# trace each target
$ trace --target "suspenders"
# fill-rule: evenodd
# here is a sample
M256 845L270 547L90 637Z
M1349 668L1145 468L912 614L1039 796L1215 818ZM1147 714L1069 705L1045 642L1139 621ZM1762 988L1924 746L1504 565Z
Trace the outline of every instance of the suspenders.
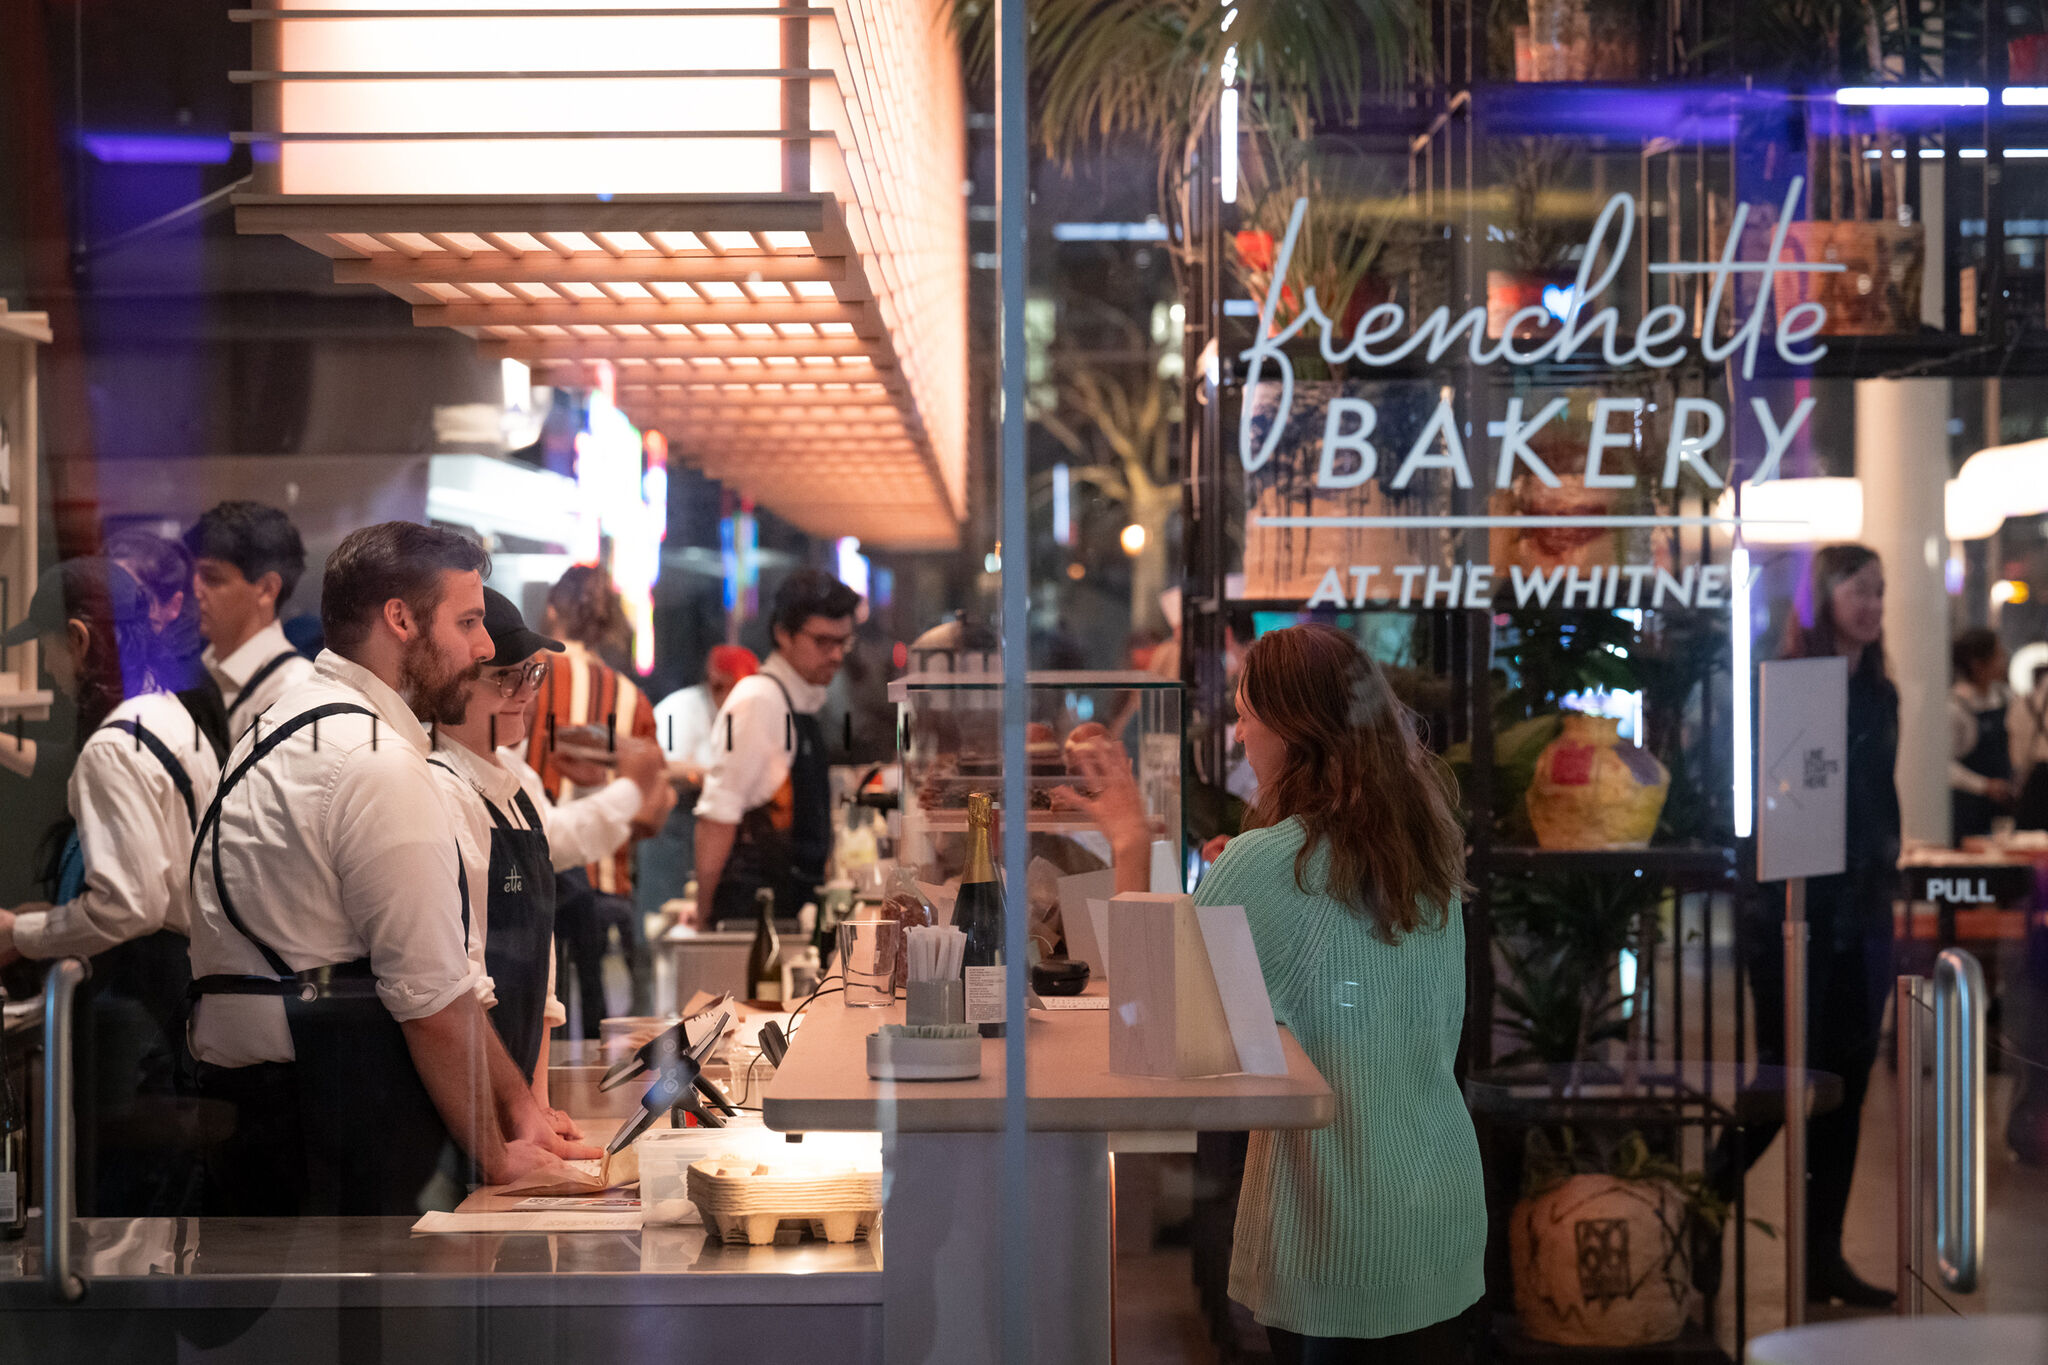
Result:
M195 869L202 848L206 846L211 834L211 859L215 890L224 916L238 933L260 952L280 981L268 984L267 994L283 988L297 975L277 952L250 931L237 912L221 875L219 823L225 797L258 763L288 737L322 719L341 714L362 714L376 719L376 713L359 704L339 702L319 706L287 720L254 746L249 755L222 780L215 798L196 832L190 867ZM194 983L194 993L249 993L226 983L253 980L235 977L208 977ZM465 869L458 855L457 866L465 941L469 931L470 903Z
M188 825L196 826L198 822L194 789L188 773L166 744L138 721L124 720L110 722L102 728L119 730L134 737L142 747L147 748L165 770L182 800L188 817Z
M284 665L292 660L303 657L294 650L287 650L268 660L252 675L239 691L235 703L228 708L228 716L231 724L236 713L244 702L248 700L258 687Z

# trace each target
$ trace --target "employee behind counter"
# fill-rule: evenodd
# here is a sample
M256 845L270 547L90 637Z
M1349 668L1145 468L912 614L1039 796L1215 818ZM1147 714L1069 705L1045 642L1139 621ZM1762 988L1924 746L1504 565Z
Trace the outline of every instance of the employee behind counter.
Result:
M831 846L831 807L826 744L818 713L853 641L859 595L831 575L805 568L786 577L775 594L771 625L776 648L758 673L737 683L720 709L710 738L713 755L696 809L695 855L701 905L711 906L708 922L700 909L699 924L752 917L756 891L772 888L778 913L792 916L823 881Z
M328 559L321 596L326 649L308 680L287 690L237 742L195 844L191 950L195 1000L190 1036L199 1093L234 1107L233 1135L207 1154L205 1210L213 1215L415 1214L451 1137L491 1183L599 1152L561 1137L480 1008L465 929L470 915L484 913L483 888L468 887L450 818L427 761L431 745L423 723L461 724L477 667L497 652L485 627L485 553L459 534L391 521L352 532Z

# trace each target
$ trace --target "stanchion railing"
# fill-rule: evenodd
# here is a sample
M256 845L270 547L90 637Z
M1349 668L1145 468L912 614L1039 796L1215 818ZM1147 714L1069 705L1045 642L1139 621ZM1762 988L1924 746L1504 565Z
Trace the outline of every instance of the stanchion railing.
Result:
M83 960L68 958L55 962L44 982L43 1227L43 1270L45 1283L55 1299L69 1303L83 1297L86 1282L73 1271L72 1240L75 1218L75 1152L73 1006L78 986L86 980L90 970Z

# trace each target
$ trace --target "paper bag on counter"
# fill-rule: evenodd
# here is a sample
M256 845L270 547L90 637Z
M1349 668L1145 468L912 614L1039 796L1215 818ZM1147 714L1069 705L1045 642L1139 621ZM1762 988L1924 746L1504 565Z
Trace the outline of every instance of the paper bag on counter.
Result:
M558 1166L536 1171L502 1188L502 1194L553 1196L584 1195L637 1183L639 1176L637 1147L630 1146L618 1154L597 1159L565 1161Z

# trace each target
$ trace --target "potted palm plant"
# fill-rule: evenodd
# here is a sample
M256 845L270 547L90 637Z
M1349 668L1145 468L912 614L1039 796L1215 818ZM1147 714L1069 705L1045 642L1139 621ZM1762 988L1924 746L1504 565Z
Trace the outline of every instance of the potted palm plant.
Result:
M1068 166L1077 153L1121 139L1146 145L1155 160L1160 208L1177 274L1183 284L1194 264L1186 229L1198 143L1214 117L1223 93L1226 65L1235 73L1247 125L1271 124L1299 109L1312 117L1354 115L1367 93L1427 69L1431 50L1427 12L1417 0L1239 0L1227 6L1201 0L1103 4L1100 0L1033 0L1029 7L1034 134L1046 157ZM965 45L970 73L985 75L993 66L993 5L987 0L949 0L951 20Z

